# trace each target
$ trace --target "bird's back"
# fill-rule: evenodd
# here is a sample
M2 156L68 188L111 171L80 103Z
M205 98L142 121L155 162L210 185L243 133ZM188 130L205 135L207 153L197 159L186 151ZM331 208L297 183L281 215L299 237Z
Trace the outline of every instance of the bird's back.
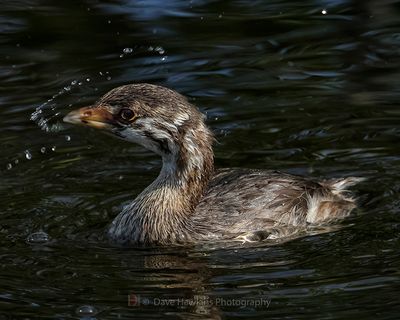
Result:
M210 183L206 193L197 207L193 218L200 228L205 225L208 231L218 234L234 234L260 231L284 225L292 227L299 227L311 224L324 224L347 216L355 206L354 199L350 197L346 189L350 185L357 183L360 179L351 177L338 180L326 180L320 181L300 176L288 174L276 171L269 171L245 169L224 169L218 171Z

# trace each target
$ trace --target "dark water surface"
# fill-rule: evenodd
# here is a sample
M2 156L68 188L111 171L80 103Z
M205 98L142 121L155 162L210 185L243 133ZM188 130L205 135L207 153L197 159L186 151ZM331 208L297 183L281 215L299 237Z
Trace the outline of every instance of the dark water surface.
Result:
M158 0L70 1L20 0L1 2L0 14L0 319L74 319L92 316L98 319L266 319L398 319L400 312L400 241L399 184L400 168L400 1L317 1L254 1ZM102 236L102 231L125 203L132 199L157 175L160 165L158 157L140 148L84 128L64 127L60 132L46 133L30 120L31 112L50 99L44 107L46 118L61 112L49 122L55 125L68 110L91 103L110 88L127 83L144 81L167 86L185 94L208 115L208 121L219 141L215 148L217 166L275 169L318 177L352 175L369 177L355 189L362 195L362 208L338 230L274 245L266 243L225 247L215 244L193 248L124 249L110 246ZM41 243L32 233L46 232L50 239Z

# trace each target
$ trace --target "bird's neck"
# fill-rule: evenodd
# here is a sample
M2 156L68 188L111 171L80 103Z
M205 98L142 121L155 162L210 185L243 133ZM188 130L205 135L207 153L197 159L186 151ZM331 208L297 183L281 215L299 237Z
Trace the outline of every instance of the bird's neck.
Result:
M131 205L127 208L114 220L112 228L117 224L123 229L130 242L137 243L164 243L185 242L189 241L195 231L192 224L192 219L195 209L203 195L213 174L213 166L212 135L204 125L204 128L187 132L176 151L163 155L163 165L159 175L135 200Z

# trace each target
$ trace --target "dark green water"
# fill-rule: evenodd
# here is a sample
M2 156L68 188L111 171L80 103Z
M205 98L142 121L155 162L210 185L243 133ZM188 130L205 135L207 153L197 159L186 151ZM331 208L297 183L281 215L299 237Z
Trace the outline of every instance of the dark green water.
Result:
M20 0L1 2L0 14L0 319L68 319L85 318L82 306L90 305L96 319L398 319L400 286L399 144L400 132L400 1L208 1L204 0L144 1L70 1ZM102 231L123 206L153 180L160 168L160 160L150 152L86 129L67 127L56 133L43 132L29 117L35 108L57 95L44 109L47 117L62 112L50 122L55 123L69 110L92 102L114 86L143 81L164 85L185 94L206 113L219 142L215 147L217 166L275 169L318 177L352 175L369 177L355 191L362 196L362 208L338 230L274 245L264 243L226 248L214 245L194 248L123 249L110 246L102 237ZM43 244L26 242L30 234L45 231L51 239ZM128 294L133 302L140 300L137 306L128 306ZM169 299L174 299L172 305L161 305Z

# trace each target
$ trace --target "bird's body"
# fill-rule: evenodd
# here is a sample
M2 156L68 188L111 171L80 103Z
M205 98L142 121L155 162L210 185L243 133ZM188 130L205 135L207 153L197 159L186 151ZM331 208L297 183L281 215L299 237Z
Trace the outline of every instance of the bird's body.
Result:
M277 227L303 227L311 224L324 224L348 216L355 206L354 199L349 196L347 188L360 180L352 177L342 179L317 181L309 178L273 171L242 169L232 169L214 170L212 145L213 135L205 124L203 115L182 96L171 90L162 87L146 84L136 84L119 87L109 92L98 101L94 107L83 108L72 112L63 119L67 122L77 123L103 129L125 140L138 143L160 155L163 160L163 166L157 179L150 185L114 219L108 231L109 238L118 243L143 244L160 244L187 243L205 240L226 239L236 238L258 232L267 232Z

